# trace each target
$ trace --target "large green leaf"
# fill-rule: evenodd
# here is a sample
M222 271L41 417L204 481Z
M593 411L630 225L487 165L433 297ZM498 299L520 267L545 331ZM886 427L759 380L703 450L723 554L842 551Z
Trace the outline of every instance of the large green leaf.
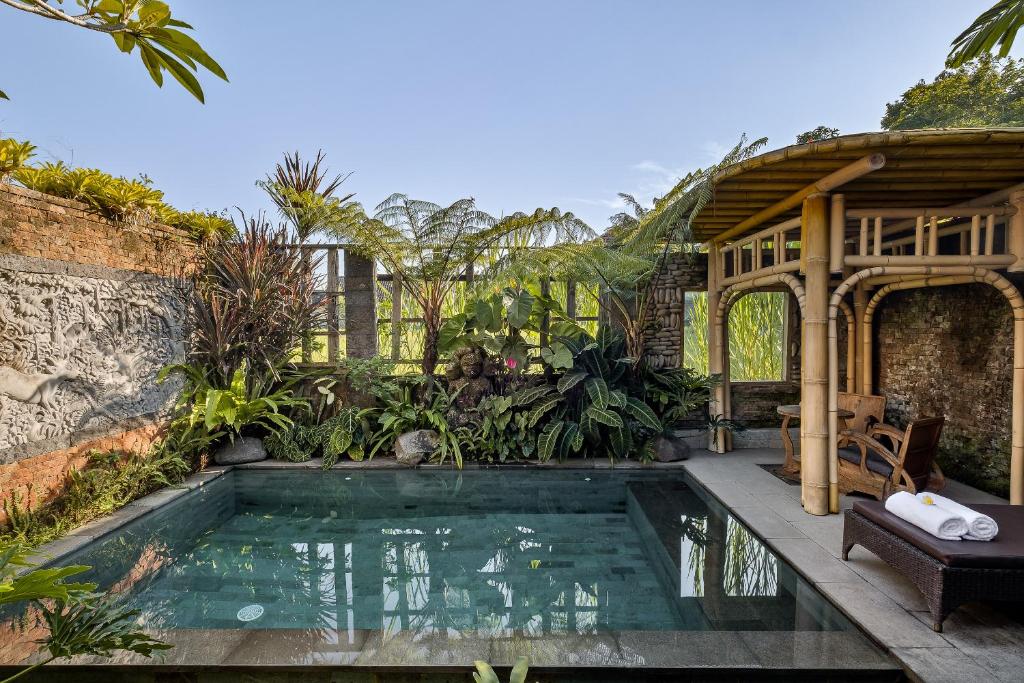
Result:
M524 290L513 296L507 311L507 319L510 326L517 329L525 326L529 321L531 313L533 309L534 301L533 295L528 290Z
M627 398L626 394L618 390L613 390L609 392L608 399L608 405L617 408L625 408L627 403Z
M609 392L608 387L604 380L599 377L591 377L584 382L585 389L592 405L597 408L602 410L607 408L609 403Z
M612 449L616 456L621 457L627 457L632 446L632 440L631 431L624 427L614 427L609 430L610 441Z
M513 406L526 406L530 405L542 397L550 393L552 389L549 385L541 385L534 387L528 387L520 390L511 396Z
M560 378L557 383L557 389L560 393L565 394L582 381L589 375L584 371L580 370L567 373Z
M564 434L562 438L561 451L560 455L563 459L572 454L579 452L583 444L583 434L578 424L574 422L567 422L565 425Z
M527 428L533 428L543 416L562 400L562 396L558 395L552 395L540 401L533 409L530 413L527 422Z
M552 421L546 425L544 429L538 437L538 457L542 463L549 461L554 454L559 435L562 431L564 423L561 421Z
M573 367L573 355L570 349L560 342L554 342L549 346L541 349L541 354L542 358L552 369L557 370L569 369Z
M454 316L445 321L442 325L438 333L438 350L442 353L447 353L455 349L460 345L459 340L464 334L464 330L467 319L467 315L463 313Z
M602 424L612 427L623 427L624 423L619 415L613 411L605 409L598 408L592 405L584 411L584 415L588 416L592 419Z
M650 429L657 431L661 431L661 424L653 410L647 404L640 400L630 396L627 401L626 409L634 418L644 426Z

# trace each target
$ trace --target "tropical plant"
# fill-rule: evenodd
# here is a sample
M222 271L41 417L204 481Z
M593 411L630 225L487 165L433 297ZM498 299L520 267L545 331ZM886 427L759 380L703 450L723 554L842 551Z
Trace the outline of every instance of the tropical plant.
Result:
M18 156L30 152L33 147L26 142L7 146L0 139L0 179L3 179L5 148L14 165L9 172L13 179L27 188L48 194L85 203L98 213L114 221L133 222L152 220L189 231L195 239L205 240L216 236L234 234L234 223L219 213L194 211L180 212L164 202L162 192L152 187L152 181L144 176L134 180L114 176L97 169L68 167L61 162L47 163L32 167L24 165L24 158L19 162Z
M382 449L392 449L398 437L408 432L424 429L435 431L438 435L438 445L433 458L442 464L450 458L460 470L463 463L463 448L472 434L467 427L455 427L449 424L446 416L459 392L450 393L428 376L419 376L409 379L405 379L399 383L396 391L379 394L380 410L376 415L376 428L366 443L367 457L371 458Z
M243 363L247 363L251 395L253 382L268 375L275 380L280 379L280 369L292 356L303 339L322 324L324 312L317 296L319 278L315 275L316 259L305 260L299 251L285 247L286 235L284 229L272 227L261 215L249 218L241 214L242 228L237 236L210 240L200 252L201 266L192 305L195 338L191 360L206 370L210 384L217 388L226 388Z
M277 459L304 463L314 457L321 457L323 469L330 469L343 455L354 461L361 461L367 457L367 450L375 434L373 425L380 409L346 406L339 409L335 415L316 425L294 425L291 429L278 431L264 441L269 455Z
M5 502L4 508L8 518L8 530L0 536L0 542L19 542L33 547L53 540L92 520L111 513L133 501L156 490L180 483L193 467L183 451L162 448L158 443L144 453L105 452L91 451L86 468L70 470L65 489L58 498L46 506L34 510L21 507L20 497L16 496Z
M634 365L625 353L625 338L604 326L596 338L585 335L563 339L574 355L573 369L559 377L549 402L561 404L551 420L545 425L538 436L538 456L543 462L556 455L562 459L580 451L586 443L590 453L607 455L611 459L628 457L634 450L644 429L651 431L661 429L656 414L642 399L629 394L633 376L628 370ZM533 410L537 412L548 406L543 403Z
M470 446L475 457L491 462L495 461L502 462L531 458L537 450L538 423L560 401L548 402L554 393L550 386L530 386L518 390L507 396L495 395L485 397L475 409L472 415Z
M329 180L326 168L320 168L326 158L321 149L313 162L303 161L298 151L291 155L286 154L283 163L278 163L274 172L258 183L278 208L281 214L292 227L297 241L303 243L347 211L358 212L357 206L350 201L354 194L336 197L335 192L350 175L338 175Z
M13 138L0 138L0 182L6 182L12 173L22 168L33 155L36 147L27 141L20 141Z
M191 211L179 212L168 206L168 210L160 221L169 225L188 230L197 239L204 241L214 239L218 237L230 237L236 233L236 225L221 213L209 211Z
M840 132L838 128L833 128L825 126L818 126L811 130L801 133L796 136L796 143L802 144L835 138L839 136Z
M538 335L545 326L556 325L562 336L585 331L570 319L555 300L525 287L507 287L499 293L492 293L486 297L471 297L467 299L463 312L450 318L443 324L438 337L438 350L443 355L460 348L476 346L501 359L510 370L521 373L527 369L532 351L538 349L546 364L556 370L572 368L572 353L557 340L543 347L528 342L527 334Z
M579 243L560 243L538 249L510 254L492 273L492 278L526 277L531 273L544 272L558 279L571 280L591 285L583 290L596 292L596 301L607 320L614 321L622 330L625 339L624 356L631 364L632 372L640 373L645 362L646 339L654 324L654 296L661 283L665 262L672 253L693 250L690 222L713 197L715 175L721 170L750 157L767 142L763 138L748 145L745 136L718 164L689 173L663 198L656 200L652 208L646 209L631 195L619 195L633 210L633 215L621 213L611 217L612 225L600 239Z
M1024 60L998 59L986 53L974 61L964 63L956 68L943 70L930 84L922 80L905 91L897 101L888 103L880 125L886 130L899 130L926 128L1016 126L1024 125Z
M1024 23L1024 0L999 0L996 4L984 12L966 29L951 42L951 50L947 58L947 66L957 68L976 58L989 54L998 44L998 57L1007 57L1019 30Z
M475 683L501 683L498 677L491 666L485 662L481 661L475 661L474 665L477 671L473 673L473 679ZM525 683L529 665L529 658L522 656L517 658L510 675L509 683Z
M155 83L161 88L165 71L200 102L204 102L204 93L195 74L202 67L226 81L227 77L223 70L194 39L182 30L193 30L192 26L173 17L169 5L158 0L76 0L82 12L73 15L56 6L64 4L62 0L0 0L4 5L48 19L64 22L74 26L110 35L121 52L130 54L138 47L142 62ZM9 99L4 92L0 90L0 99Z
M164 367L158 375L158 382L163 382L172 372L185 376L185 384L175 407L179 415L172 423L172 429L194 429L201 426L212 441L226 435L231 440L251 432L262 433L273 433L291 428L294 422L285 412L308 409L308 402L294 396L290 385L295 379L285 382L283 386L274 387L275 377L265 376L255 380L247 379L247 367L244 362L234 372L228 385L224 389L212 384L204 369L193 365L177 364Z
M438 346L444 304L468 265L476 263L485 252L514 240L518 243L542 244L549 240L574 239L590 231L585 224L570 213L563 213L556 208L548 210L538 209L532 214L516 213L499 220L478 209L473 199L461 199L446 207L410 198L402 194L394 194L377 206L375 216L370 218L360 211L347 211L335 217L330 229L370 258L380 260L392 274L399 278L404 289L421 309L425 334L424 348L421 369L426 376L434 373L439 357Z
M0 605L32 601L37 605L48 628L48 636L40 642L49 651L46 658L18 672L0 683L9 683L54 660L82 655L110 657L117 651L128 651L148 657L173 646L146 635L137 625L139 611L116 605L110 598L95 593L96 585L91 583L66 583L66 579L89 570L88 566L74 565L64 567L24 570L33 566L22 545L0 542Z

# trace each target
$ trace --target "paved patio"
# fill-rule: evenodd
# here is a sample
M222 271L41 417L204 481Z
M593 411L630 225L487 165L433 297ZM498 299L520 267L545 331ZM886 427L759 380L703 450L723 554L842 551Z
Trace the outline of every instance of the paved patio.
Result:
M966 681L977 683L992 681L1024 681L1024 624L981 604L964 605L946 620L942 634L931 631L929 614L922 596L908 580L859 545L851 551L849 562L841 561L842 515L812 516L801 510L800 487L782 481L758 465L783 462L782 449L741 449L723 455L697 450L685 464L686 469L854 621L901 662L912 679L929 682ZM1007 501L950 480L943 494L963 503L1003 503ZM857 498L841 496L841 508L849 508Z

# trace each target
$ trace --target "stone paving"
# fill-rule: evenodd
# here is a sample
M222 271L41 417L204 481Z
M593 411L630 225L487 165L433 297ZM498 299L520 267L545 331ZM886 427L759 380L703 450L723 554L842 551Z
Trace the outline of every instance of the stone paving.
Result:
M721 455L697 450L684 467L875 640L900 661L911 679L930 683L966 681L977 683L992 681L1021 682L1024 678L1024 623L982 604L964 605L946 620L943 634L932 632L929 612L921 594L909 581L860 545L851 550L849 562L841 561L842 515L813 516L804 512L800 504L800 487L783 482L758 465L784 461L781 449L744 449ZM951 480L942 493L962 503L1003 503L1007 501ZM841 496L841 509L849 508L857 498Z

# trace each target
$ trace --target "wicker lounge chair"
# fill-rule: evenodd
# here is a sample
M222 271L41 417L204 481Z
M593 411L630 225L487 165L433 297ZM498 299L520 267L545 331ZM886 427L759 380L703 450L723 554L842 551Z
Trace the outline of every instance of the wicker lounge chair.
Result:
M975 509L994 518L1000 529L998 536L991 542L957 541L943 541L886 511L883 503L876 501L857 501L851 510L845 512L842 556L846 561L853 546L859 544L899 571L921 591L930 609L933 630L941 633L943 621L960 605L972 601L1024 602L1024 506L998 505L972 505Z
M840 434L846 440L839 444L839 485L842 492L860 491L882 500L894 491L905 490L915 493L929 486L936 490L944 485L944 478L935 460L944 417L915 419L904 431L885 424L877 424L870 427L866 434L847 429ZM880 438L888 439L891 449L880 442Z

